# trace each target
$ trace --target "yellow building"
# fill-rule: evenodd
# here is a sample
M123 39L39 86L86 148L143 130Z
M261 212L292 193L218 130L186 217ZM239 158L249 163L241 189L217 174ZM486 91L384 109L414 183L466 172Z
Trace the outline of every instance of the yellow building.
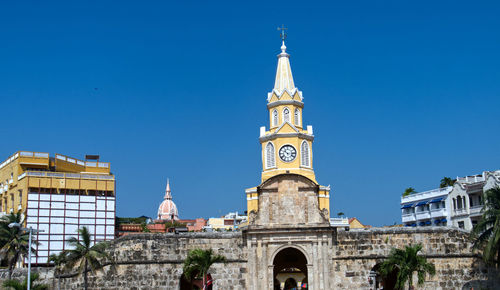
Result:
M262 151L262 161L263 167L261 183L272 177L281 174L299 174L319 185L318 196L320 210L329 208L329 197L330 187L321 186L317 183L313 168L313 153L312 149L314 138L312 126L304 126L303 119L303 110L304 106L302 92L295 87L288 55L284 40L281 47L281 52L278 56L278 63L274 87L272 91L268 93L267 104L269 119L269 131L264 127L260 128L260 140ZM258 211L258 187L246 189L248 213Z
M91 160L82 160L58 154L51 158L48 153L20 151L15 153L0 164L0 203L1 215L22 211L25 217L25 224L41 231L36 238L40 243L37 247L37 257L33 264L46 263L49 255L63 250L65 246L64 241L75 235L78 228L85 226L89 228L94 241L114 239L115 197L115 177L110 172L110 164L106 162L100 162L97 155Z

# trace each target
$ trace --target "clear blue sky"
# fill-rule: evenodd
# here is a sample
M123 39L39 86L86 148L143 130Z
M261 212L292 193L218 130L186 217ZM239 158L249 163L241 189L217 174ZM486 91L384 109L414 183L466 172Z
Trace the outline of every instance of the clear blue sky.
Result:
M109 161L117 178L117 215L122 216L154 215L162 199L167 176L171 179L173 197L183 218L218 216L227 212L246 209L245 189L259 184L261 171L259 127L267 124L266 94L272 89L280 43L277 27L283 23L289 28L287 44L296 84L305 96L304 123L314 125L316 139L313 147L315 170L319 183L332 186L331 205L333 214L342 211L368 224L382 225L400 222L400 193L410 185L420 191L436 188L443 176L456 177L500 168L500 7L497 1L354 1L296 2L180 1L3 1L0 5L0 98L1 102L0 153L2 160L18 149L59 153L81 158L86 154L100 154L103 161Z

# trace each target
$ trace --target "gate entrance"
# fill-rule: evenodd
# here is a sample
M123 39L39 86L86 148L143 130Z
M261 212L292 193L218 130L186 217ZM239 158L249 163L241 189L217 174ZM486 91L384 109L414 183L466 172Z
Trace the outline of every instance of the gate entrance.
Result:
M273 262L273 267L274 289L277 290L308 289L307 280L307 260L304 254L298 249L290 247L282 250L276 255Z

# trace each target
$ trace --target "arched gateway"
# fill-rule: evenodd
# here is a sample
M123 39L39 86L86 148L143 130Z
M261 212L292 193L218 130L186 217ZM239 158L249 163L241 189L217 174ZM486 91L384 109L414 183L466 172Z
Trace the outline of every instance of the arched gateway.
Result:
M274 285L274 289L279 290L296 288L297 289L307 289L307 278L308 274L307 267L308 262L306 257L299 249L292 247L287 247L278 252L273 261L273 275L275 283Z

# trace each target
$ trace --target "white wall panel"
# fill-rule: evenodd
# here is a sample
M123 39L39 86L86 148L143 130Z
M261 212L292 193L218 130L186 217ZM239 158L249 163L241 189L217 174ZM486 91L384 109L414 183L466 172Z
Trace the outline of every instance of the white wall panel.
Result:
M82 202L94 202L94 204L96 199L95 196L87 196L81 195L83 196L80 196Z
M77 233L78 225L74 225L66 224L65 227L65 233L70 235L75 234Z
M64 209L64 202L51 202L51 207L54 209Z
M64 201L64 195L62 194L53 194L52 197L52 201Z
M79 196L77 195L66 195L66 202L71 202L78 203L79 201Z
M51 212L51 216L61 216L61 217L65 215L65 211L61 209L52 209Z
M43 251L48 249L48 243L43 241L40 241L38 247L38 252Z
M95 223L95 219L85 218L81 218L80 220L80 224L82 224L86 225L91 224L93 225Z
M88 225L87 228L89 232L91 235L92 237L95 233L95 226L93 225Z
M96 219L96 224L103 225L107 222L106 221L105 219Z
M106 234L114 234L114 226L106 226Z
M107 203L107 208L108 210L113 209L114 209L115 202L113 201L115 200L108 200Z
M39 219L39 223L49 223L49 219L51 219L47 216L48 217L43 217L41 216L37 219Z
M106 213L101 211L102 212L98 212L96 213L96 217L101 218L105 218L106 217Z
M91 203L81 203L80 206L80 210L95 210L95 204Z
M41 208L50 208L50 202L48 201L40 201L39 206Z
M42 201L49 201L50 199L50 194L40 194L39 200L40 199Z
M66 217L73 217L78 218L78 214L80 213L76 210L66 210Z
M30 208L38 209L39 205L38 201L28 201L27 207Z
M50 227L50 233L53 234L62 234L63 232L63 230L64 226L60 224L51 224Z
M80 217L83 218L94 218L96 214L96 212L94 211L80 211Z
M49 210L47 209L40 209L39 211L39 215L42 216L49 216Z
M47 257L48 255L48 251L46 250L40 250L37 252L37 256L40 258L41 257Z
M65 221L64 217L51 217L50 219L50 223L64 223Z
M77 203L66 203L66 209L70 209L77 210L79 209L79 204Z
M27 223L30 224L36 223L38 220L36 216L32 216L28 215L27 219Z
M28 209L27 211L27 215L30 216L34 217L38 216L38 209Z
M79 237L77 235L75 230L75 234L70 234L66 233L66 240L67 240L72 237L77 238Z
M39 197L37 193L29 193L28 196L28 200L38 201Z
M96 228L96 233L97 235L101 235L105 234L105 226L99 226L99 224Z
M53 236L51 233L50 238L53 241L64 241L64 235L53 234Z
M65 222L67 224L78 224L78 218L76 218L66 217Z
M51 250L54 249L62 250L63 246L63 242L61 241L51 241L50 246Z

